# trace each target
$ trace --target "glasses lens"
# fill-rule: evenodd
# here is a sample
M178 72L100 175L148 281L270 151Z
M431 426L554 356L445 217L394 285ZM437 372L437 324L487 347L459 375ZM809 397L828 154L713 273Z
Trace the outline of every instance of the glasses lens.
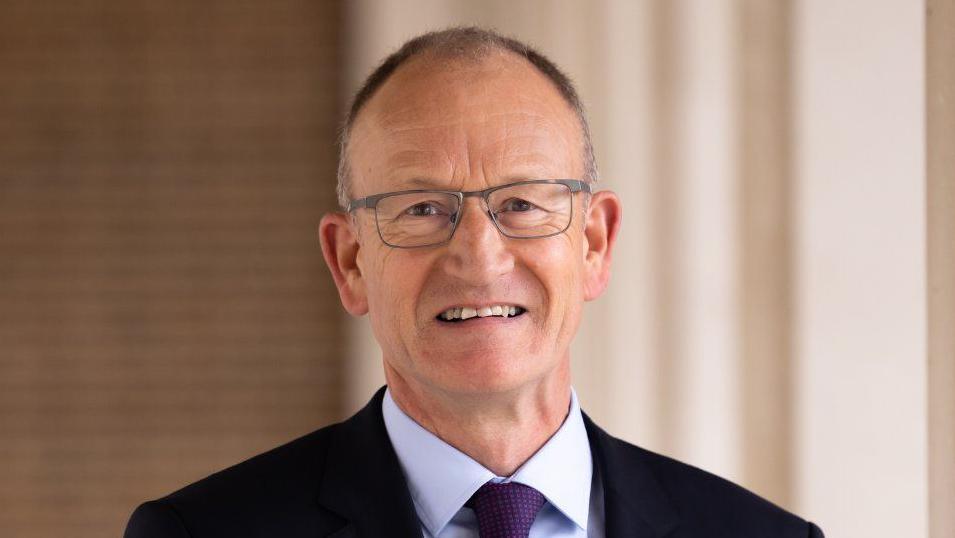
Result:
M560 233L567 229L570 223L572 211L572 192L568 186L561 184L539 183L529 183L510 186L493 191L488 200L489 207L502 232L511 237L527 238L548 236Z
M376 219L379 232L385 243L400 247L415 247L441 243L449 239L453 226L453 216L458 212L459 200L454 194L429 192L403 193L388 196L379 200L376 207Z

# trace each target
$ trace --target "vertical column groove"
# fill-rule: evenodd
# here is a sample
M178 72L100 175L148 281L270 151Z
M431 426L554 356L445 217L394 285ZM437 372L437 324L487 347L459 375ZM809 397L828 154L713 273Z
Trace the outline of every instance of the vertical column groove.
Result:
M759 493L786 507L792 500L792 342L792 247L791 98L791 7L789 1L765 2L757 0L740 0L736 5L739 24L737 44L739 92L739 174L738 178L740 259L739 264L740 315L739 328L742 397L743 463L744 483Z
M931 538L944 538L955 536L955 387L955 287L955 0L927 0L926 25L927 202L928 362L929 424L929 525Z
M679 252L677 240L680 236L680 218L676 211L680 197L678 147L677 91L679 87L679 55L680 40L676 6L670 0L654 0L652 8L653 28L651 37L654 47L652 69L654 85L652 93L653 158L653 227L657 232L653 239L654 287L654 304L657 312L653 330L654 334L660 398L658 423L660 430L657 436L664 451L673 452L678 444L677 425L679 418L679 396L678 362L682 356L679 332Z

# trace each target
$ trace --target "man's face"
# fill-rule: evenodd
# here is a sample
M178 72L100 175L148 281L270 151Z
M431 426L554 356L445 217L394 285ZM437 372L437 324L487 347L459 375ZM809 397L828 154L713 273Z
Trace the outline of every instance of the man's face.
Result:
M577 329L584 301L595 295L586 285L587 240L583 231L587 218L587 194L575 193L573 221L566 233L539 239L509 239L500 234L489 219L479 198L466 198L456 232L449 244L415 249L395 249L384 245L376 233L373 209L357 210L357 280L354 287L366 306L375 335L382 348L387 373L419 389L456 394L503 392L546 380L550 376L568 374L570 341ZM370 100L354 125L350 146L353 198L384 192L425 188L472 191L522 180L581 178L583 174L581 129L574 113L549 81L523 59L502 52L477 63L433 64L418 58L401 67ZM483 308L497 305L514 306L525 312L514 317L490 316L450 322L439 318L442 313L454 307Z

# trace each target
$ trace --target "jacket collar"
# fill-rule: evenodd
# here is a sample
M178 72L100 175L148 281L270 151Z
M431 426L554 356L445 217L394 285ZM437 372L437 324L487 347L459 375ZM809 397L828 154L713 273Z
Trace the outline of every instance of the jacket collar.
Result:
M584 421L587 431L595 464L600 475L604 492L604 514L606 537L611 538L662 538L670 534L679 524L679 515L668 495L648 465L646 451L611 436L594 424L585 413Z
M336 427L331 437L318 498L318 504L348 520L348 524L334 534L334 538L389 536L398 537L421 537L421 528L407 485L385 427L382 412L382 401L386 387L382 387L361 411ZM646 452L612 437L597 426L584 414L584 420L595 465L600 475L604 492L604 523L607 538L665 538L679 525L679 515L668 495L646 462Z
M422 427L397 406L390 393L386 391L383 403L383 414L387 432L396 452L421 522L433 535L437 535L458 512L466 502L482 485L491 480L502 480L495 473ZM507 480L519 482L538 490L569 524L587 528L591 501L592 457L589 442L576 395L572 390L569 411L556 432L518 469L508 476Z

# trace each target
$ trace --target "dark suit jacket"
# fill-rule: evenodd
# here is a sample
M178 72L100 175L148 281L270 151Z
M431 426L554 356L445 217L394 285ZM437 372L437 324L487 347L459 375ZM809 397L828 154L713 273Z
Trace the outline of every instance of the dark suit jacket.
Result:
M381 409L383 388L364 409L346 421L324 428L213 475L162 498L142 504L134 512L126 528L125 538L215 538L422 537L421 527L395 453L386 432ZM604 486L606 537L611 538L770 538L823 538L819 528L729 482L701 470L615 439L599 428L585 414L584 418L594 460Z

